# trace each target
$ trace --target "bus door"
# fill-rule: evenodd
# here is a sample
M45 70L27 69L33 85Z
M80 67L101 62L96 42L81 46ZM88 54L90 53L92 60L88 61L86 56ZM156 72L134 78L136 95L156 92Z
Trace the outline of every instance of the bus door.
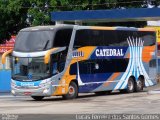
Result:
M78 75L78 80L80 80L82 84L83 85L80 85L82 89L80 89L81 91L86 92L90 91L94 89L95 82L94 69L93 70L95 63L89 60L84 60L86 61L80 61L77 63L79 68Z
M109 66L113 65L107 62L109 61L101 60L87 60L85 61L81 61L77 64L79 64L79 72L80 76L79 74L81 80L84 85L83 89L85 89L87 91L91 91L95 89L104 83L112 73L105 70L108 68L108 69L112 69L113 68ZM108 63L108 65L105 64Z

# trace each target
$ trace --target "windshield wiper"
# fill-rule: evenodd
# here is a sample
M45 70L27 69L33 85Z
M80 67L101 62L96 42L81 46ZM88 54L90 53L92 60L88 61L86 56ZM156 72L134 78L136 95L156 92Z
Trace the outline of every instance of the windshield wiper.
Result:
M44 50L45 50L49 42L49 40L47 40L43 49Z

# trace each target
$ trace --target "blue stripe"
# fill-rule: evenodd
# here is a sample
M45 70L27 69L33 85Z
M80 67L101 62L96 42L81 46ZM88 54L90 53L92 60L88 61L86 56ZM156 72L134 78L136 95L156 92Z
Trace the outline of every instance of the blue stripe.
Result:
M130 56L131 64L128 73L125 78L124 78L125 80L122 82L121 86L118 88L121 89L126 80L126 79L129 76L129 73L133 63L133 52L132 52L133 50L132 49L133 49L133 46L132 47L130 46L131 47L131 50L130 53L132 53L132 57ZM131 54L130 54L131 55ZM132 58L132 59L131 59Z

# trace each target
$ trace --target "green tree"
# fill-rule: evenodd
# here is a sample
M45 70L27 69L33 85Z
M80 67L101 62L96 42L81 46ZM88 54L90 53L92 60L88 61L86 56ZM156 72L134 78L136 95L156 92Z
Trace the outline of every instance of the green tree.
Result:
M35 0L30 0L30 3L31 5L28 11L28 14L27 12L29 19L28 17L31 26L39 25L43 25L50 24L51 21L50 18L51 6L50 8L51 3L54 7L56 5L56 1L54 0L37 0L39 1Z
M26 19L27 18L26 14L28 10L24 8L23 7L23 6L27 6L28 4L27 0L1 0L0 3L0 16L1 14L0 20L1 24L0 25L0 43L2 43L5 41L3 40L9 39L11 35L16 34L18 30L27 26Z
M1 14L0 21L0 43L1 43L6 39L7 39L13 34L17 34L18 31L23 28L28 26L43 25L51 24L50 13L52 11L59 11L78 10L92 10L105 9L109 9L113 8L118 9L132 8L132 7L136 8L141 7L147 7L149 3L156 7L160 5L160 0L133 0L135 1L129 0L0 0L0 16Z

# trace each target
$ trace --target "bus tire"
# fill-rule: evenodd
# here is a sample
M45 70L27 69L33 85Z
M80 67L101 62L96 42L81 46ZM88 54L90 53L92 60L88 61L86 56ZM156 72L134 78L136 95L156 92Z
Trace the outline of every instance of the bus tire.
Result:
M139 77L136 83L135 88L135 92L138 92L143 91L144 85L144 80L140 77Z
M133 78L131 77L130 77L127 84L127 88L125 89L120 90L121 93L133 93L135 89L135 82Z
M67 100L68 99L75 99L78 95L78 87L76 83L75 82L71 82L68 89L68 93L64 95L63 94L63 98Z
M40 101L45 97L43 96L31 96L34 100L39 101Z
M135 88L135 82L133 78L131 76L128 81L127 87L126 91L128 92L126 93L133 93Z

